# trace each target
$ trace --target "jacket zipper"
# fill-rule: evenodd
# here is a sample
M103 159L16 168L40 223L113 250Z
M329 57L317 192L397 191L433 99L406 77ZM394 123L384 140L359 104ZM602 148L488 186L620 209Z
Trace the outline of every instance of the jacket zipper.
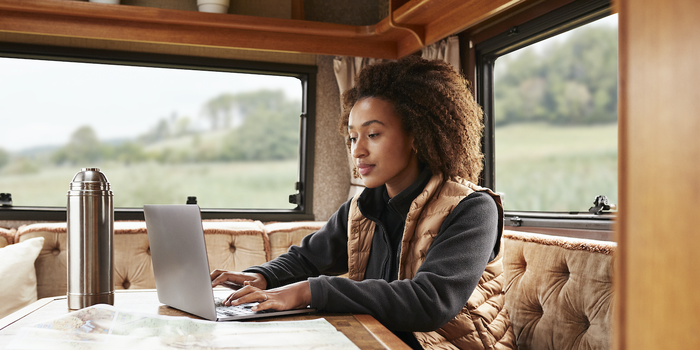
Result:
M391 256L391 250L392 248L388 241L388 239L386 231L382 224L379 220L375 221L375 222L380 229L381 230L382 238L385 244L389 249L389 254L386 254L383 260L383 262L381 268L382 279L387 280L387 264Z

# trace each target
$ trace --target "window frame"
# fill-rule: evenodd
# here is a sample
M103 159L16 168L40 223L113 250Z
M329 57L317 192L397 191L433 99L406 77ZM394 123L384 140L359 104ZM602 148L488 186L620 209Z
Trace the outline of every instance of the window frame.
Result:
M314 220L313 209L313 178L316 102L317 66L190 56L183 55L147 53L23 44L0 42L0 58L18 58L90 63L102 63L135 66L202 70L287 76L300 79L302 86L302 110L300 114L299 157L298 179L296 193L299 202L295 209L247 209L205 208L201 209L203 219L234 219L241 218L265 221L283 221ZM0 220L25 220L66 221L66 207L0 206ZM114 214L115 220L144 220L143 208L121 208L115 208ZM295 196L294 189L290 189L290 197ZM185 205L186 198L182 200Z
M610 0L576 0L526 22L510 28L475 45L475 70L476 100L483 107L484 117L484 134L482 146L484 154L484 167L481 177L483 185L496 191L495 174L495 129L494 106L494 64L497 58L514 51L592 22L612 14ZM505 211L505 225L513 227L528 227L585 230L612 231L616 212L605 212L601 214L594 214L585 212Z

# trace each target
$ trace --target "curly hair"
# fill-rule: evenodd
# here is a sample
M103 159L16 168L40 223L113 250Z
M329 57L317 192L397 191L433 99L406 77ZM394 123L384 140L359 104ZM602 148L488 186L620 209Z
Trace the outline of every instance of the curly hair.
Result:
M466 80L447 62L436 60L426 60L416 56L408 56L394 62L386 62L366 67L357 75L355 87L343 93L343 108L339 128L340 133L348 139L349 114L356 102L367 97L380 98L393 104L405 132L413 136L418 160L429 167L433 173L441 173L449 178L461 177L476 184L483 166L483 155L481 151L481 140L483 128L483 112L472 96Z

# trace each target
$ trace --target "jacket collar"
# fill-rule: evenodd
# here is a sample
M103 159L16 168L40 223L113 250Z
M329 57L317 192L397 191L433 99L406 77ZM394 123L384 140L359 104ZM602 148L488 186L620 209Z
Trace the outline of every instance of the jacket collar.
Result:
M432 176L432 172L428 166L424 166L416 181L408 187L392 198L389 198L385 185L374 188L365 188L358 199L358 207L362 215L375 221L380 216L383 209L388 206L400 214L405 221L407 214L414 199L422 192Z

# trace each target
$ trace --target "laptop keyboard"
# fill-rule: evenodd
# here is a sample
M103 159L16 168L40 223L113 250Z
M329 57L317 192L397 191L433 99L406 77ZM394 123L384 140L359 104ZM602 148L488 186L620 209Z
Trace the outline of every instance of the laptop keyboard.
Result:
M234 305L228 306L223 305L223 299L218 297L214 298L216 310L218 316L239 316L255 314L257 312L251 310L252 307L258 304L257 302L242 304L235 306Z

